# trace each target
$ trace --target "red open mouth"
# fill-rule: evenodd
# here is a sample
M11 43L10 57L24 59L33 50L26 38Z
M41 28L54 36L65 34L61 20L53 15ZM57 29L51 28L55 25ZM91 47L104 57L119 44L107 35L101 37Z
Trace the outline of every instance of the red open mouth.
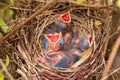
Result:
M53 43L57 42L59 38L59 34L54 34L56 35L48 35L46 36L49 41Z
M62 13L61 17L66 23L70 23L71 19L70 14L71 13L67 12L63 14Z

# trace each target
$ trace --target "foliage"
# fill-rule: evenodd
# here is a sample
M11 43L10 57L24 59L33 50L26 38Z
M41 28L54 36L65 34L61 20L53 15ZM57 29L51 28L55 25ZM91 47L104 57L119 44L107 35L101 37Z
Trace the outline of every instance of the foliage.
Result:
M11 20L15 19L15 15L16 17L14 10L8 7L8 5L13 5L14 5L14 4L16 0L1 0L0 2L6 4L8 4L6 6L1 4L0 7L0 13L6 17L7 19ZM6 33L9 31L9 28L6 23L3 16L1 17L0 18L0 30L1 28L3 32ZM3 34L0 32L0 38L1 38Z
M10 56L6 55L6 61L5 65L7 68L10 62L9 57Z
M1 16L0 19L0 26L5 33L9 31L9 28ZM0 37L1 39L2 35L0 32Z

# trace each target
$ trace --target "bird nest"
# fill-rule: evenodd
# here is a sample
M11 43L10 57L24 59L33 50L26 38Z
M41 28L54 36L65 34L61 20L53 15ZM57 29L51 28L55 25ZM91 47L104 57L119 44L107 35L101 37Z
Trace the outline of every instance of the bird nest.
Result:
M23 26L15 35L10 37L8 41L9 42L13 44L12 50L14 50L13 52L15 56L14 55L14 59L17 65L17 73L21 74L21 79L32 80L59 80L63 79L68 80L73 80L77 79L86 80L91 79L97 76L98 77L99 76L100 77L103 64L102 50L104 49L104 44L106 37L105 38L106 32L106 15L104 11L104 8L99 10L96 9L98 8L81 6L73 3L67 2L57 2L50 6L52 7L46 10L45 10L40 14ZM82 55L81 59L65 70L61 70L56 68L49 64L46 60L46 56L45 51L43 45L43 38L45 33L48 28L50 28L59 17L62 14L69 11L70 12L71 18L71 25L72 29L77 29L79 32L79 36L84 36L91 35L93 38L93 42L91 46L86 50L82 53ZM23 10L21 9L16 11L19 16L18 20L17 20L11 25L15 25L14 26L22 21L27 17L33 13L33 12L41 7L41 6L38 5L44 5L44 3L35 1L32 3L37 5L30 5L28 10L28 6L24 6L23 2L21 6L21 4L17 5L17 6L25 8L27 10Z

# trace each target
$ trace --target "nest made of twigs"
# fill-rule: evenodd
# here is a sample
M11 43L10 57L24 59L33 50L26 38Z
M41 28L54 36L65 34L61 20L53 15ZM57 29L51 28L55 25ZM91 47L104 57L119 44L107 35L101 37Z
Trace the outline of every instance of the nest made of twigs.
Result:
M104 21L106 20L106 15L108 15L104 13L104 10L99 11L95 8L86 7L78 5L73 3L67 2L58 2L53 5L52 5L50 9L46 10L37 16L29 22L22 28L12 37L9 40L13 45L12 49L14 50L14 58L17 64L17 74L18 72L21 76L22 75L21 79L26 79L26 80L30 79L34 80L41 80L39 79L46 80L59 80L63 79L67 80L82 79L80 80L90 79L95 76L99 75L100 69L102 69L103 61L102 55L101 54L104 47L103 43L105 42L106 24ZM70 11L71 15L71 23L73 28L77 28L79 31L79 35L81 36L85 36L89 34L90 34L93 36L94 40L94 42L92 46L87 50L82 54L84 54L82 58L71 67L70 69L66 70L59 70L51 66L44 63L42 62L46 62L44 60L46 58L43 47L42 38L47 28L51 27L52 24L57 20L60 15L68 11ZM39 6L37 5L44 5L44 3L33 1L33 4L36 4L36 6L30 6L30 9L22 10L17 10L17 14L18 13L20 18L17 18L19 19L14 22L19 23L25 18L32 14L35 10L37 10ZM20 4L16 6L27 8L29 7ZM43 60L39 60L39 58L43 59ZM104 35L104 39L103 37Z

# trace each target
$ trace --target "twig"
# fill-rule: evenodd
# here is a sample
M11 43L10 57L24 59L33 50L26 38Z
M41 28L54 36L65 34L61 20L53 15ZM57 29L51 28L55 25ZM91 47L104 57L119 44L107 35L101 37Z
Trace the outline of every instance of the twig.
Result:
M106 79L113 74L120 70L120 67L118 68L113 71L108 75L101 79L101 80L105 80Z
M2 67L2 68L10 80L14 80L10 73L8 71L1 59L0 58L0 63Z
M36 11L34 10L26 9L22 8L12 7L8 7L12 9L19 10L30 11Z
M109 36L109 39L116 35L120 33L120 26L119 26L116 31Z
M102 77L103 78L104 78L106 79L103 80L107 79L105 78L107 76L110 69L112 65L114 59L117 53L117 51L120 45L120 35L113 46L112 51L110 54L110 56L107 63L106 67L103 72Z
M24 21L17 25L16 26L16 27L7 34L1 38L0 39L0 43L7 39L13 34L19 30L19 29L23 27L23 25L27 23L29 21L34 18L39 14L43 12L45 9L50 8L48 7L56 1L57 0L52 0L50 1L44 5L44 6L34 13L29 17L24 20Z
M22 76L25 80L28 80L28 78L27 78L25 73L23 72L21 71L23 70L17 69L16 72Z

